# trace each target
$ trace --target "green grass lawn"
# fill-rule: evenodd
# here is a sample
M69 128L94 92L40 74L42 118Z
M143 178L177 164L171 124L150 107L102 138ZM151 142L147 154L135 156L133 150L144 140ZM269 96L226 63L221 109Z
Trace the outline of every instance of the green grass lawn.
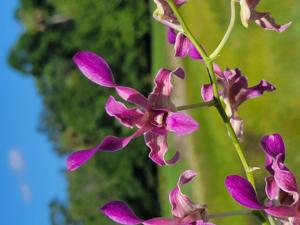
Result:
M300 4L294 0L283 1L277 1L274 5L269 1L263 2L259 8L270 10L279 22L293 21L293 25L285 32L280 34L270 31L265 31L253 24L246 30L238 19L232 36L217 61L223 68L230 67L239 67L248 78L250 85L254 85L262 79L268 80L277 87L277 92L269 93L262 97L245 103L240 109L240 115L245 121L245 135L243 144L249 159L251 166L263 167L263 155L259 145L260 136L279 131L285 139L287 150L287 164L299 177L300 153L300 87L300 16L297 15L300 9ZM193 196L194 200L200 203L208 204L210 214L241 209L228 195L223 185L226 174L243 174L240 162L228 137L227 132L215 109L211 108L193 110L189 112L200 122L200 130L189 137L184 137L180 139L182 146L177 144L179 138L176 138L176 150L178 145L183 156L183 160L177 165L173 167L165 167L160 169L161 183L160 188L164 214L169 215L169 206L167 196L170 189L175 185L178 175L185 169L195 169L199 174L198 179L185 191ZM229 18L229 1L190 0L181 10L188 23L208 52L212 52L218 43L226 29ZM203 83L208 81L204 66L199 62L188 59L181 61L174 59L171 47L166 43L165 28L157 22L153 22L153 41L152 45L153 61L153 75L160 66L173 68L177 65L183 65L187 73L186 82L176 82L175 88L181 97L188 104L200 101L200 88ZM241 217L214 220L219 225L257 224L254 219ZM263 199L264 179L265 174L262 169L255 173L258 188ZM171 136L170 141L171 148L174 149L173 139ZM174 98L174 102L178 102L178 98Z

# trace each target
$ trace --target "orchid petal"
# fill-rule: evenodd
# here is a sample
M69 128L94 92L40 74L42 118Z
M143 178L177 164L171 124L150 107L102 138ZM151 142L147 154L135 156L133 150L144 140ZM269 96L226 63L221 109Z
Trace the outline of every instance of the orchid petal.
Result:
M150 157L152 161L161 166L165 165L169 165L174 164L178 161L180 156L178 151L170 160L165 160L165 155L168 149L167 142L167 137L162 135L157 134L151 131L150 131L145 134L145 141L146 145L150 148L149 158Z
M199 124L190 116L184 113L178 112L174 113L169 113L166 120L167 128L170 131L176 133L177 136L181 136L186 135L192 133L199 128Z
M146 97L144 97L141 93L134 89L130 87L120 86L116 86L116 90L119 96L126 101L133 103L143 108L149 108L150 106L150 104Z
M115 87L116 84L114 80L112 72L109 66L105 60L100 56L92 52L88 51L79 51L73 58L74 62L75 62L82 73L90 80L99 85L106 87Z
M176 217L182 218L188 215L197 209L199 209L199 206L194 204L186 195L182 193L181 188L181 186L188 183L193 180L197 173L191 170L187 170L182 173L177 183L177 186L170 192L169 196L169 200L172 207L172 215Z
M207 102L212 101L214 98L213 88L212 84L204 84L203 86L202 84L201 91L201 95L204 101Z
M183 79L185 76L184 70L182 68L178 68L174 71L172 71L165 69L160 69L157 74L155 80L155 86L153 90L149 96L149 100L154 108L163 109L168 108L166 109L171 109L174 107L170 100L170 96L173 88L171 81L172 76L175 75L180 78Z
M115 222L120 224L127 225L135 225L140 224L144 221L142 219L138 218L134 212L129 207L126 203L119 201L113 201L106 204L100 208L100 211L105 215Z
M237 117L238 118L230 118L230 122L235 132L235 133L239 139L242 138L244 131L244 124L243 120Z
M84 164L97 152L97 148L93 148L95 149L89 149L77 151L69 155L67 159L67 168L69 171L73 171L77 169Z
M154 218L143 222L144 225L181 225L180 222L180 220L176 218Z
M277 198L279 194L279 190L280 190L273 176L268 176L267 178L266 176L265 183L266 183L265 187L265 191L267 195L270 200L273 200Z
M248 99L250 99L258 97L262 95L265 91L270 92L275 91L276 88L271 84L264 80L262 80L258 85L248 88L242 89L236 97L236 103L237 107L239 105Z
M268 12L257 12L255 9L258 4L260 0L240 0L241 12L241 18L242 24L247 28L250 21L255 21L257 25L258 25L267 30L272 30L278 32L282 32L286 30L291 24L291 22L281 25L277 24L274 19Z
M196 220L196 225L214 225L216 224L205 222L202 221L204 220L198 220L197 222Z
M276 134L268 135L264 136L261 140L261 144L266 154L266 155L270 156L275 159L279 154L283 155L284 157L285 153L285 147L284 142L280 134L278 134L274 133Z
M265 212L273 216L278 217L299 217L299 214L295 208L287 206L278 206L274 207L270 207L265 209Z
M123 103L116 101L114 97L110 96L106 104L106 108L105 106L106 111L109 115L114 117L118 120L125 126L132 128L133 126L138 124L141 120L144 115L142 112L137 109L130 109L126 107Z
M298 186L294 174L290 171L281 163L281 158L280 160L281 155L278 155L276 159L272 165L272 168L274 172L274 178L279 188L293 197L293 202L288 203L291 205L292 205L298 201L299 199Z
M170 44L175 44L176 40L176 36L177 36L176 32L173 30L175 29L169 28L167 30L167 39Z
M256 209L260 210L265 208L258 202L258 200L255 191L252 185L244 178L240 176L236 175L231 175L226 178L225 185L228 191L233 198L240 204L244 206L252 209Z
M193 44L183 33L179 32L176 37L174 48L175 48L175 56L180 57L182 58L187 56L188 54L191 58L196 59L202 59L202 57L201 55Z
M112 152L120 150L128 145L130 141L146 132L152 128L148 126L143 126L134 133L128 137L118 137L110 135L105 137L102 141L97 147L98 151Z

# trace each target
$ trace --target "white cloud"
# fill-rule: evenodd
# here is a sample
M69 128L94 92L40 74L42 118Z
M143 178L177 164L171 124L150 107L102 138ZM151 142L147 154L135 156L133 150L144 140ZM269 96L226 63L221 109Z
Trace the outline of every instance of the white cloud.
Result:
M9 152L9 164L11 169L15 172L19 174L24 172L26 169L26 165L22 155L20 151L21 150L15 149L11 149Z
M32 198L32 193L30 188L28 184L24 183L21 183L19 186L23 201L26 202L30 202Z
M20 150L16 148L12 148L8 153L8 162L11 169L15 174L17 178L18 186L21 194L22 200L26 203L30 202L32 198L32 193L31 189L26 180L26 174L25 174L27 166L23 156Z

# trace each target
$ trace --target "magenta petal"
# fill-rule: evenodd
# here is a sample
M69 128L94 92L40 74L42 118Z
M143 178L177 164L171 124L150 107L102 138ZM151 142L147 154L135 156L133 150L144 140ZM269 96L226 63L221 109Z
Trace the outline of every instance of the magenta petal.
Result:
M256 98L257 97L262 96L265 91L270 92L275 91L276 88L271 84L264 80L262 80L258 85L248 88L246 88L242 89L236 98L236 105L240 105L240 104L248 99Z
M97 148L99 151L103 151L112 152L120 150L128 145L130 141L148 131L152 127L144 126L136 131L135 133L128 137L118 137L110 135L105 137L102 141L101 144L98 145Z
M173 28L168 27L167 32L167 39L170 44L174 44L175 43L177 34L176 33Z
M77 151L69 155L67 159L67 168L69 171L73 171L77 169L88 161L97 151L97 149L95 148L93 149L89 149L85 150Z
M113 201L106 204L100 208L100 211L112 220L117 223L125 225L135 225L140 224L144 221L142 219L138 218L132 210L133 209L130 209L126 203L119 201Z
M175 69L177 70L172 71L163 68L158 71L158 72L155 78L155 85L153 91L149 94L149 99L151 103L154 108L163 109L170 109L172 104L170 100L170 96L172 92L172 88L173 88L171 80L172 76L174 75L182 79L185 77L184 69L180 68Z
M154 218L143 222L144 225L181 225L180 222L180 220L176 218Z
M294 203L298 201L299 200L298 187L294 174L290 171L282 164L280 159L281 155L278 155L276 159L272 165L272 168L274 172L274 178L276 182L280 189L289 194L292 196L293 196L294 202Z
M273 176L268 176L267 178L266 176L265 183L266 183L265 187L265 191L267 195L270 200L273 200L277 198L279 194L279 188Z
M166 121L167 127L168 130L173 132L176 133L177 136L181 136L186 135L192 133L199 128L199 124L190 116L184 113L178 112L174 113L169 113L169 114Z
M277 24L274 19L269 13L257 13L257 15L265 15L255 20L256 24L257 24L263 28L267 30L270 30L278 32L283 32L287 29L288 29L292 22L289 22L285 24L281 25Z
M106 111L109 115L114 117L119 120L122 124L130 128L139 123L144 115L142 112L137 109L131 109L127 108L124 104L115 100L114 97L110 96L106 104L106 108L105 106Z
M281 154L285 155L285 147L284 142L280 134L275 134L277 133L270 135L268 135L264 136L261 140L261 144L266 154L272 157L272 158L276 158L277 156L277 155Z
M193 59L197 59L202 60L202 56L201 55L196 48L191 42L190 44L189 53L188 53L191 58Z
M174 48L175 48L175 56L180 57L184 57L188 55L189 54L191 42L190 41L184 34L180 32L180 33L177 34L176 40Z
M213 88L212 84L204 84L203 86L202 84L201 91L201 95L204 101L206 102L210 101L214 99Z
M225 185L228 191L233 198L239 203L244 206L252 209L256 209L260 210L265 208L258 202L258 200L255 191L252 185L244 178L240 176L236 175L231 175L226 178Z
M265 209L266 213L267 213L273 216L278 217L300 217L300 216L296 209L292 207L286 206L276 206L278 207L273 207L267 208Z
M74 62L75 62L82 73L90 80L94 82L99 85L107 87L113 87L116 85L114 81L113 75L109 66L105 60L100 56L92 52L88 51L79 51L73 58Z
M144 97L141 93L134 89L129 87L119 86L117 86L116 89L117 92L120 97L126 101L136 104L138 106L145 108L149 108L150 106L149 102L146 97Z
M145 141L146 145L150 148L149 158L150 157L152 161L161 166L166 165L172 164L176 163L179 159L179 153L177 152L170 160L166 160L165 157L165 155L168 149L167 142L167 137L162 135L157 134L151 131L150 131L145 134Z
M197 174L197 173L191 170L187 170L182 173L177 183L177 186L170 192L169 196L169 200L172 207L172 215L176 217L183 218L193 212L197 209L199 209L199 206L194 204L186 195L181 192L181 186L189 182L194 179Z

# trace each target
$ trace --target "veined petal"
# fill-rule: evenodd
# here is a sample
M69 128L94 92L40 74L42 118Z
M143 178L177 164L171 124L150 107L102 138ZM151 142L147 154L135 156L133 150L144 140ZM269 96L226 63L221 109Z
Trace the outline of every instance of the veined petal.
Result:
M257 24L263 28L267 30L270 30L278 32L283 32L287 29L288 29L292 22L289 22L282 25L277 24L274 18L268 13L257 13L253 15L253 17L255 20L256 24Z
M175 47L175 56L180 57L182 58L187 56L188 54L191 58L196 59L202 59L202 57L201 55L193 44L183 33L179 32L176 37L175 42L174 49Z
M88 51L79 51L73 58L74 61L82 73L90 80L99 85L107 87L114 87L116 84L114 80L112 72L109 66L105 60L100 56L99 56L95 53Z
M149 96L149 100L154 108L161 109L172 109L173 105L170 100L170 96L173 88L171 81L172 76L175 75L183 80L185 76L184 70L182 68L178 68L174 71L171 71L167 69L161 68L158 72L155 79L155 85L153 90Z
M119 201L113 201L106 204L100 208L100 211L105 215L115 222L120 224L127 225L135 225L140 224L144 221L142 219L138 218L134 212L129 207L126 203Z
M97 148L92 148L94 149L89 149L77 151L73 153L70 154L67 159L67 168L69 171L73 171L77 169L84 164L97 152Z
M178 112L174 113L169 113L166 120L167 128L168 130L173 132L176 133L177 136L180 136L189 134L193 132L199 128L199 124L190 116L184 113Z
M188 55L190 48L190 44L191 44L189 40L183 33L179 32L177 35L175 43L175 56L180 57L184 57Z
M179 218L183 218L193 212L197 209L201 208L200 207L192 202L186 195L182 193L181 188L181 186L188 183L194 179L197 174L197 173L191 170L187 170L182 173L177 183L177 186L170 192L169 196L169 200L172 207L172 215Z
M279 194L279 190L280 190L273 176L269 176L265 178L265 191L267 195L270 200L273 200L277 198Z
M233 198L240 204L246 207L253 209L257 209L259 210L264 209L264 205L260 204L258 200L254 189L252 185L244 178L240 176L236 175L231 175L226 178L225 185L228 191Z
M289 195L293 198L293 199L292 203L289 199L289 205L294 205L299 199L298 186L294 174L290 171L281 163L281 158L280 160L281 155L277 155L276 159L272 165L272 168L274 172L274 178L278 187ZM284 202L284 199L281 200Z
M97 147L98 151L112 152L120 150L128 145L130 141L139 136L140 136L152 128L149 126L145 125L139 129L129 137L118 137L110 135L105 137L102 141Z
M201 95L204 101L206 102L210 101L214 99L213 87L212 84L204 84L203 86L202 84L201 91Z
M251 21L255 21L258 25L267 30L272 30L278 32L282 32L286 30L291 24L291 22L281 25L277 24L274 19L270 14L269 12L257 12L255 9L258 4L261 0L240 0L241 12L241 18L242 24L246 27L248 27L248 23Z
M181 225L180 222L180 220L176 218L152 218L154 219L147 220L142 223L145 225Z
M145 134L145 141L146 145L150 148L149 158L150 157L152 161L161 166L166 165L170 165L176 163L179 159L180 156L178 151L170 160L166 160L165 157L165 155L168 149L167 141L167 137L162 135L160 135L151 131L150 131Z
M280 134L275 133L275 134L268 135L264 136L261 140L261 144L263 148L265 153L275 159L279 154L283 155L283 158L285 155L285 147L284 142ZM284 160L284 158L282 159Z
M106 104L106 108L105 106L106 111L109 115L114 117L118 120L124 125L131 128L135 125L139 123L144 115L140 110L136 109L131 109L127 108L124 104L115 100L113 96L110 96Z
M133 103L143 108L149 108L150 106L150 104L146 97L144 97L141 93L134 89L130 87L120 86L116 86L116 90L119 96L126 101Z
M271 84L264 80L262 80L258 85L248 88L246 88L242 89L236 97L235 102L236 100L236 106L240 105L242 103L248 99L256 98L257 97L262 96L265 91L266 91L270 92L275 91L276 88Z

